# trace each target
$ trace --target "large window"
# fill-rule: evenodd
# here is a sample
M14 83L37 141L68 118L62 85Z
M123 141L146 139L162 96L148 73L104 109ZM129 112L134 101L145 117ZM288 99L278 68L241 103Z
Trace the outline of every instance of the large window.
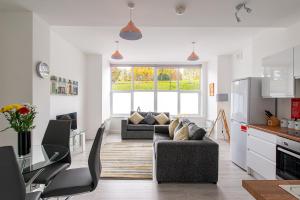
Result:
M171 115L183 114L190 115L199 115L201 110L200 106L201 104L201 66L155 66L153 67L148 65L146 66L111 66L111 78L112 82L111 87L111 98L112 114L129 114L131 110L136 110L139 108L144 111L170 112Z

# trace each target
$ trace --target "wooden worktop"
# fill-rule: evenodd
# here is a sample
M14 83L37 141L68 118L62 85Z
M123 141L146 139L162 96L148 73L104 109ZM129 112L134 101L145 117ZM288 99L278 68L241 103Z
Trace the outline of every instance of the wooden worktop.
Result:
M292 130L292 129L277 127L273 127L265 125L249 125L250 128L252 128L266 132L280 136L285 138L299 142L300 142L300 137L295 136L287 134L288 130Z
M257 200L298 200L294 196L290 194L278 186L279 185L300 185L300 180L243 180L242 182L242 186Z

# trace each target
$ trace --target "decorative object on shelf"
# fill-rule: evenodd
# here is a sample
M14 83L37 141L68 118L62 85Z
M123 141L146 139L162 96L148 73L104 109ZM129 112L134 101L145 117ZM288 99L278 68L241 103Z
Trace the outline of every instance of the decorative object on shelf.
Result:
M36 127L33 123L37 113L34 106L33 106L29 104L10 104L1 108L0 113L2 113L9 123L10 125L6 128L0 131L1 132L2 132L11 128L15 130L18 134L18 152L19 156L23 156L29 154L31 149L31 131Z
M71 96L78 95L78 81L74 81L70 80L60 77L54 76L54 75L50 77L51 84L50 93L54 95L66 95Z
M214 83L210 83L209 86L209 96L214 96Z
M193 50L189 57L186 59L190 61L195 61L199 60L199 56L195 53L195 43L197 42L192 42L193 48Z
M270 126L275 126L275 127L280 125L280 120L271 113L270 111L266 110L265 109L265 113L267 120L267 125Z
M138 40L142 38L142 34L140 30L136 27L132 20L132 10L134 9L135 5L133 2L129 2L128 5L128 6L130 10L130 20L127 25L123 28L121 30L119 34L120 37L126 40Z
M117 59L118 60L123 59L123 57L119 51L119 41L115 41L116 45L116 49L114 53L112 54L111 58L113 59Z
M36 67L36 71L39 77L42 78L48 78L50 73L50 71L49 67L46 63L42 62L39 62Z

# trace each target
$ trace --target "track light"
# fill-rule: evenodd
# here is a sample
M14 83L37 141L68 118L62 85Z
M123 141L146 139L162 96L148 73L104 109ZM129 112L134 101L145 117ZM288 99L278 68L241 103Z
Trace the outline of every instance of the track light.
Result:
M252 11L252 9L247 6L247 2L241 2L243 3L238 3L240 4L236 5L235 10L236 10L235 12L235 16L238 23L242 21L241 20L238 14L239 14L240 11L244 9L249 15Z

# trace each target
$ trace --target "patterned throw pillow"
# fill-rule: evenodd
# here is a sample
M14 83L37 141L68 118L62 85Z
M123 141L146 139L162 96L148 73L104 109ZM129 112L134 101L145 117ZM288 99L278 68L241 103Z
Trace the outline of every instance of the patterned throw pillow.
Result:
M150 112L148 112L144 119L145 122L150 125L154 125L155 123L155 119L152 113Z
M188 140L189 138L189 132L188 127L189 126L185 125L183 127L176 132L175 132L173 140L176 141Z
M160 113L160 114L154 117L156 121L157 121L159 125L163 125L167 123L169 120L168 116L164 113Z
M129 118L130 121L134 124L138 124L145 118L138 113L139 112L134 112Z
M169 128L169 134L170 138L172 138L173 140L175 130L179 123L179 118L178 118L174 120L170 123Z

